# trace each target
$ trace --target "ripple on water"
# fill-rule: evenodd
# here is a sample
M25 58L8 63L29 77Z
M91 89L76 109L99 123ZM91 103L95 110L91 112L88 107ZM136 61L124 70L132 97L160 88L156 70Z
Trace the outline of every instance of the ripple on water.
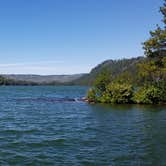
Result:
M166 162L166 109L165 107L133 106L119 105L121 106L99 105L88 105L87 103L70 100L84 97L86 93L87 87L60 87L52 86L44 87L40 87L0 87L1 94L0 111L0 165L72 165L82 166L83 165L98 166L116 165L120 166L141 165L158 165L163 166Z

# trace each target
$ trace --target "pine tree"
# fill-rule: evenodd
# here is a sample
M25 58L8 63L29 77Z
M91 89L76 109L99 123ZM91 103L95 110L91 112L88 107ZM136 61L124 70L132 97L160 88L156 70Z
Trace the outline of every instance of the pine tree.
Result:
M164 0L164 4L163 7L160 7L160 11L163 15L164 18L163 19L164 24L166 25L166 0ZM165 28L166 28L166 27L165 26Z
M145 51L145 55L148 57L154 57L159 56L166 55L166 0L164 0L164 4L160 9L161 14L162 12L163 18L164 28L162 28L157 25L157 26L156 30L152 31L150 31L150 35L151 35L150 39L149 39L143 43L143 47Z

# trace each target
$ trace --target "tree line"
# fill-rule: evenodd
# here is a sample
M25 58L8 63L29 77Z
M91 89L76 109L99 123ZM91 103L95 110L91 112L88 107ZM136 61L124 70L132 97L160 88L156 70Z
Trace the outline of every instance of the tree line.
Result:
M122 72L116 75L111 72L105 68L97 75L92 88L88 92L87 98L89 102L113 103L122 104L127 103L150 104L155 104L166 103L166 45L166 0L164 0L164 5L159 9L163 16L163 22L164 26L162 27L157 26L155 30L150 32L150 38L143 43L143 48L145 51L145 56L147 57L138 62L133 65L135 66L128 71L128 67Z

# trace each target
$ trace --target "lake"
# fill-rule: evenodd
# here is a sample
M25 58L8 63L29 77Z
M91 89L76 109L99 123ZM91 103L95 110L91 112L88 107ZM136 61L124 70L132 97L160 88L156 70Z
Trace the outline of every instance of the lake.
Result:
M99 104L91 105L80 101L77 99L84 97L87 91L88 87L71 86L6 86L0 88L0 165L37 165L78 166L142 166L147 165L162 166L166 165L166 107L162 106L118 105L105 105Z

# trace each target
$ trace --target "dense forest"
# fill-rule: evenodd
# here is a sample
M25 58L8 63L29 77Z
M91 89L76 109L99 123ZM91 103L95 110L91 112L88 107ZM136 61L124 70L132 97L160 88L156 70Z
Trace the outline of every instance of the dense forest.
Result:
M105 70L110 73L110 76L116 77L118 75L124 72L125 71L132 71L133 75L135 75L137 69L136 66L137 63L142 61L145 58L141 57L137 57L137 58L126 59L116 60L109 60L105 61L102 63L98 65L94 68L93 68L89 74L85 74L81 77L80 78L75 80L71 82L71 84L76 85L89 85L89 86L93 85L95 81L99 74Z
M140 58L136 59L119 61L120 63L123 62L124 66L117 65L110 71L106 64L102 71L98 73L93 82L93 87L89 91L87 97L88 101L90 102L113 103L117 103L121 104L126 103L151 104L155 104L166 103L166 0L165 1L164 5L159 9L163 16L164 27L162 28L158 26L154 31L150 31L150 38L142 44L145 51L145 58ZM114 62L118 64L118 61ZM107 64L107 62L104 63Z
M115 77L124 71L132 71L133 75L135 75L137 69L135 64L142 61L145 58L141 57L137 57L137 58L126 59L116 60L107 60L93 68L90 73L86 74L80 74L80 77L74 75L73 79L71 82L69 78L69 80L64 82L56 81L51 81L47 79L48 76L42 76L45 77L47 78L42 78L44 80L40 81L41 80L35 81L38 79L32 79L32 76L30 75L23 75L24 77L21 76L21 78L16 75L15 77L11 77L7 75L4 75L0 76L0 85L79 85L92 86L95 81L96 77L101 73L101 71L105 70L109 71L110 74ZM23 78L25 77L26 79Z
M31 82L22 81L18 81L13 79L9 79L2 76L0 76L0 85L35 85L35 83Z
M62 83L62 82L55 81L45 82L37 82L22 80L13 79L7 78L3 76L0 76L0 86L12 86L10 85L17 86L21 86L19 85L28 86L33 86L48 85L71 85L71 83L67 82Z

